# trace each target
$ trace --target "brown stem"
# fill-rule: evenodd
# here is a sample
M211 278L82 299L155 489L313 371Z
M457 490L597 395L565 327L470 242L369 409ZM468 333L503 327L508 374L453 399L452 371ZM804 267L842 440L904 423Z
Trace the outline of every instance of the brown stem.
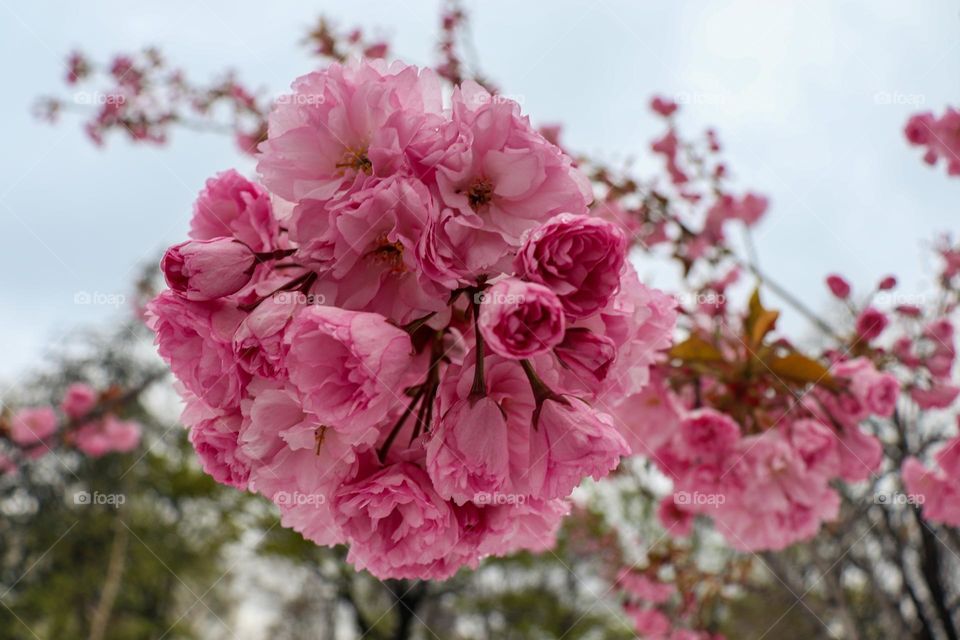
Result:
M426 390L425 385L420 385L404 412L394 426L378 452L378 456L381 463L383 463L389 450L410 414L423 397Z
M532 417L532 425L535 430L538 429L539 418L544 402L550 400L569 405L569 401L561 395L556 393L540 379L529 360L523 359L520 363L530 383L535 401L535 408Z
M111 546L107 569L102 590L91 620L88 640L104 640L106 632L115 603L119 592L126 563L126 555L129 539L129 529L125 526L117 515L114 521L114 534Z
M471 300L471 306L473 317L476 348L475 349L476 353L474 379L469 397L472 401L486 396L486 391L484 365L484 350L485 346L483 337L479 327L479 305L476 294L474 293Z

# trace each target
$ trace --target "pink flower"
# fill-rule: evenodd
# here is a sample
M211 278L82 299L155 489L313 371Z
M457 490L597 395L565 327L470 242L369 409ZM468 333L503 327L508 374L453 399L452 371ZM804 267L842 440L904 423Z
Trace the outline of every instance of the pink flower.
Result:
M304 200L294 209L290 222L290 235L299 245L297 259L324 274L311 291L328 305L379 313L399 323L409 322L432 311L443 311L448 292L439 293L437 286L417 274L416 245L429 218L435 215L435 205L429 191L418 181L393 176L387 179L373 179L362 189L328 201Z
M417 155L435 136L440 119L441 99L439 80L432 71L396 63L388 65L380 60L345 66L336 64L301 77L292 84L293 93L278 100L268 120L269 138L261 144L258 171L264 184L270 191L291 202L299 202L304 199L327 200L342 192L361 188L370 176L386 177L406 168L416 170Z
M532 478L542 479L542 486L537 495L547 498L560 498L568 496L587 475L598 481L619 465L620 458L629 454L630 450L626 442L613 425L613 418L594 409L584 402L573 397L564 397L563 401L549 400L543 403L538 425L531 436L531 455L532 463L530 474Z
M949 407L954 401L960 393L960 387L952 385L940 384L935 384L928 389L924 389L917 387L910 390L910 395L913 400L922 409L943 409Z
M517 257L516 266L518 273L530 280L547 286L558 295L567 313L574 318L590 316L604 307L618 289L626 252L626 238L617 226L595 217L561 214L552 218L529 235Z
M434 575L430 568L440 562L457 544L459 533L453 510L434 490L427 474L418 466L408 463L398 463L362 476L340 488L334 498L337 521L351 543L348 559L359 569L366 569L379 578L423 578L442 579L450 575Z
M955 479L947 477L942 470L927 469L917 458L909 457L904 462L901 469L902 478L909 497L916 503L922 504L923 517L929 521L942 523L955 527L960 526L960 496Z
M878 285L878 290L884 291L892 289L896 287L897 283L897 279L893 276L887 276L882 279Z
M950 477L956 479L960 479L960 437L954 437L946 442L942 448L937 452L935 458L937 463L946 473Z
M205 405L202 401L195 399L187 404L181 417L184 424L190 429L189 438L199 458L204 471L219 483L245 490L250 472L250 462L237 447L243 417L239 413L229 412L224 413Z
M826 282L832 294L837 298L845 301L849 296L851 292L851 288L848 282L840 276L835 274L827 275Z
M608 375L605 396L614 404L643 388L649 382L649 367L661 356L660 352L670 346L677 316L676 300L663 292L643 285L631 265L626 263L622 272L619 289L600 313L588 319L579 321L576 326L582 326L611 339L617 347L618 355Z
M61 403L61 409L65 415L74 420L81 418L91 411L96 406L98 399L98 394L93 388L86 384L77 382L68 386Z
M657 581L652 579L646 575L624 568L617 577L617 583L620 588L632 597L654 604L662 604L671 598L676 592L674 585Z
M823 522L835 519L839 512L840 498L823 476L810 476L803 461L778 432L769 431L757 436L750 436L742 441L739 455L731 472L740 491L728 493L727 502L713 515L719 531L733 548L743 551L780 550L797 541L812 537L820 528Z
M837 475L841 469L840 442L833 430L817 420L806 418L801 418L790 423L787 430L788 440L810 471L831 478Z
M218 238L210 240L183 242L168 249L160 264L168 286L178 294L194 301L214 300L237 292L249 282L256 265L257 258L246 245L236 240L227 238Z
M547 500L528 498L511 504L496 506L488 506L483 509L487 526L485 534L478 545L477 552L481 555L493 554L503 556L523 550L539 553L553 548L556 543L556 536L563 518L570 513L570 504L563 499Z
M634 629L641 638L659 639L668 636L672 628L670 621L665 614L655 609L649 608L640 608L634 610L632 614L634 625Z
M34 408L24 408L13 414L10 424L10 437L13 442L19 445L28 446L39 443L56 432L59 426L56 415L52 407L38 407Z
M672 99L656 96L651 101L650 106L653 111L664 117L669 117L679 108L676 102Z
M344 435L333 429L322 426L316 417L304 411L298 394L291 388L275 388L271 382L263 389L258 389L254 400L244 403L242 424L238 440L238 454L251 463L249 486L274 502L280 510L282 526L291 528L317 544L331 545L344 543L346 539L335 519L333 508L333 496L341 484L356 475L357 452L372 445L380 432L372 427L363 433Z
M276 378L285 372L284 359L287 349L284 343L285 331L296 313L303 306L294 293L280 292L265 300L245 318L238 328L233 338L233 348L239 365L250 374L266 378Z
M543 286L510 278L496 283L482 294L479 316L479 327L487 345L495 353L507 358L522 359L547 352L564 338L565 322L564 309L559 299L551 290Z
M442 414L439 424L432 433L426 448L426 467L436 490L444 499L453 499L459 506L468 501L480 500L481 505L487 496L500 492L509 483L508 422L504 412L491 396L461 399Z
M768 198L751 193L747 193L738 200L735 196L728 194L723 194L707 213L704 230L709 237L717 239L723 238L723 225L728 221L737 220L742 222L747 226L753 226L761 219L768 207Z
M613 412L618 428L630 446L633 455L651 457L678 432L683 410L682 405L670 390L661 374L652 376L650 383L637 393L628 397L614 407Z
M509 272L512 254L505 251L501 236L494 231L484 228L476 228L468 224L451 209L444 209L440 214L430 217L416 247L418 264L423 279L440 285L450 291L461 285L477 285L479 276L498 275Z
M869 478L874 471L879 468L883 458L883 449L879 440L875 436L865 433L858 425L845 425L842 429L840 435L841 444L838 449L841 458L840 465L840 477L850 482L857 482Z
M461 137L437 165L436 180L442 203L462 216L468 226L496 231L501 236L504 253L519 247L522 234L560 212L585 213L592 197L588 180L572 164L571 159L532 128L527 118L521 116L519 106L513 101L493 96L474 83L466 82L454 92L452 117Z
M582 387L592 394L601 389L617 357L617 346L611 338L595 333L588 328L569 328L565 333L561 342L554 347L554 352L562 365L564 370L570 374L565 377L568 386L572 388Z
M683 537L689 535L693 528L694 514L682 508L676 503L675 496L671 494L663 499L660 503L657 512L658 519L662 527L667 530L668 534L673 537Z
M910 142L915 145L925 145L930 141L932 132L935 125L935 119L932 113L926 112L912 115L905 126L905 135Z
M257 252L265 252L281 248L279 224L272 211L269 194L258 185L246 179L234 170L227 170L207 180L205 188L196 199L189 236L195 240L210 240L231 236Z
M900 388L896 377L889 373L880 373L870 361L864 358L859 358L843 362L835 366L834 371L837 377L847 379L850 384L850 389L862 405L865 411L881 417L889 417L895 410Z
M102 420L84 425L72 433L72 439L77 449L90 457L99 457L111 452L125 453L134 450L139 445L141 436L141 427L137 422L119 420L115 416L109 415Z
M871 341L879 336L887 326L888 320L885 314L869 306L861 312L856 321L856 330L861 339L867 342Z
M403 403L402 390L417 372L411 370L413 350L408 333L388 323L385 318L377 314L348 311L333 307L311 306L302 310L293 321L285 337L288 352L286 362L291 381L301 394L304 407L316 416L320 424L342 431L359 432L383 420L392 408Z
M699 459L714 461L728 453L736 446L740 439L740 428L734 420L727 415L711 409L701 409L690 413L682 419L679 426L678 445L683 454L689 459Z
M238 365L233 351L232 340L243 314L220 301L208 302L194 302L184 299L170 291L164 291L147 306L147 324L155 333L159 354L170 366L177 379L192 393L213 407L237 407L249 376Z

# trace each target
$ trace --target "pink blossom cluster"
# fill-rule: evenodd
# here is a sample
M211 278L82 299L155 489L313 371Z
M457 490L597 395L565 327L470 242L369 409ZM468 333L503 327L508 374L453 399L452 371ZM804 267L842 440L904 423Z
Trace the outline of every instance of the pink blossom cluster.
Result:
M893 374L879 372L868 359L858 358L836 363L830 372L837 391L818 386L772 417L773 424L763 429L741 425L731 416L712 408L694 408L689 398L675 394L656 376L650 385L618 407L624 419L646 409L645 418L630 421L635 430L629 437L633 453L648 456L673 483L673 493L663 500L658 513L661 523L673 535L688 535L696 515L709 516L732 548L745 551L778 550L816 534L824 522L836 519L841 499L830 484L836 480L854 482L867 479L880 465L883 453L879 440L861 429L860 423L870 417L889 417L894 411L900 387Z
M230 171L209 180L196 205L189 240L168 249L161 264L169 287L149 305L149 323L188 403L182 417L205 470L219 482L257 491L279 505L283 523L319 544L350 544L349 561L381 577L444 578L486 555L549 547L573 489L586 477L603 478L629 450L610 410L648 382L647 368L669 343L675 317L673 299L642 284L626 259L628 240L617 226L589 214L590 186L565 154L534 130L515 104L468 82L455 89L450 106L444 106L437 74L398 63L337 64L299 78L269 116L269 138L259 147L260 186Z
M699 603L692 594L680 595L674 583L660 581L655 575L632 569L622 569L619 574L615 583L623 597L623 607L625 612L632 621L638 637L651 640L724 640L722 635L699 630L684 628L676 625L674 621L684 617L697 609ZM678 611L668 611L667 606L674 601L679 601Z
M171 67L158 49L150 47L141 52L117 54L101 65L80 51L74 51L67 56L65 82L74 90L71 98L44 97L34 108L38 117L54 123L64 111L81 111L87 116L83 130L96 146L104 145L108 135L114 132L135 143L162 145L168 141L172 129L177 125L196 130L208 130L232 135L236 144L243 153L254 154L257 146L266 136L266 119L271 103L265 95L240 82L232 71L208 83L199 83L190 79L182 69ZM344 61L350 57L383 58L388 53L388 44L381 39L370 38L359 28L341 31L321 17L303 39L311 52L325 60Z
M904 130L907 140L913 145L923 148L925 152L923 158L928 165L935 165L942 159L947 168L948 176L960 176L960 111L952 107L948 107L939 117L931 112L924 112L913 115L908 121Z
M950 409L960 393L960 388L954 382L952 374L956 356L955 330L949 318L942 317L921 325L913 335L904 335L896 340L893 351L899 362L911 372L910 398L922 411ZM927 466L917 457L911 456L904 460L901 471L904 487L912 503L921 505L925 519L960 527L960 495L958 489L960 478L960 436L955 435L945 440L933 456L932 464ZM949 262L944 268L950 270Z
M61 442L91 457L99 457L112 452L129 452L139 445L142 430L138 423L120 419L111 411L105 410L102 404L104 398L92 387L84 383L72 383L66 390L59 407L59 412L52 406L25 407L15 411L9 418L0 416L0 442L6 440L11 456L0 450L0 473L14 473L17 468L16 458L37 459L54 450Z
M654 97L649 107L666 123L666 131L651 144L651 151L662 159L665 177L652 178L647 184L628 176L617 176L609 168L601 166L594 168L594 180L607 191L595 207L597 214L621 225L629 232L635 243L647 250L669 250L672 256L682 263L687 274L696 263L709 263L714 266L733 255L726 239L731 224L741 224L748 228L756 226L766 214L769 204L767 197L749 191L737 196L728 185L726 165L719 156L721 149L717 134L708 129L702 140L687 140L682 137L677 124L678 103L668 98Z

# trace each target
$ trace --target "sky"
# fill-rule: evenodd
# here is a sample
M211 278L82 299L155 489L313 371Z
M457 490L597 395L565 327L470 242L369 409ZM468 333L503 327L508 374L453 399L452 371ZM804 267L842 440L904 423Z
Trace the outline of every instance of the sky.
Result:
M475 47L485 75L522 104L535 123L563 123L565 146L613 161L635 157L641 171L655 168L647 148L661 127L646 108L651 94L673 96L685 103L680 123L691 134L712 125L720 132L736 185L770 197L771 209L755 235L761 268L815 308L828 304L823 276L840 271L864 291L889 272L900 274L904 296L927 292L935 264L928 251L937 233L955 228L960 182L924 165L902 137L902 126L912 112L960 103L960 7L953 1L842 3L832 1L740 0L721 2L612 0L531 2L478 0L471 3ZM140 268L186 236L192 201L208 176L232 166L251 174L253 163L239 157L229 138L179 131L165 148L136 147L116 137L98 150L83 135L78 118L67 115L56 127L34 120L30 109L39 95L71 95L62 83L65 54L77 47L99 59L152 44L162 48L169 60L202 81L232 67L248 84L275 95L317 64L298 43L318 15L390 38L395 56L419 65L434 61L438 1L263 2L204 0L135 3L89 0L81 4L37 0L0 0L0 124L5 144L0 163L0 376L9 381L40 363L44 354L62 348L77 329L113 322L130 311L124 301ZM663 276L653 265L639 263L639 272L656 285ZM787 328L803 329L802 317L786 315Z

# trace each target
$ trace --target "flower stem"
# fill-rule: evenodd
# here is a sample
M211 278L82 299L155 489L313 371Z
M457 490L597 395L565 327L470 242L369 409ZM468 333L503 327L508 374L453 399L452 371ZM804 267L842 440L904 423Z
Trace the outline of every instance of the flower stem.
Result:
M484 350L485 346L483 337L479 327L479 304L477 300L477 296L474 294L471 299L471 307L473 315L475 339L476 346L475 349L476 354L474 380L469 398L475 400L487 396L484 374Z
M539 418L544 402L550 400L569 405L569 401L562 396L554 391L540 379L529 360L523 358L520 363L530 383L535 401L535 407L532 417L532 425L535 430L538 429Z
M386 457L393 442L396 438L410 414L423 397L426 390L425 385L418 385L420 386L405 410L392 429L386 440L378 451L378 456L381 463L385 462Z

